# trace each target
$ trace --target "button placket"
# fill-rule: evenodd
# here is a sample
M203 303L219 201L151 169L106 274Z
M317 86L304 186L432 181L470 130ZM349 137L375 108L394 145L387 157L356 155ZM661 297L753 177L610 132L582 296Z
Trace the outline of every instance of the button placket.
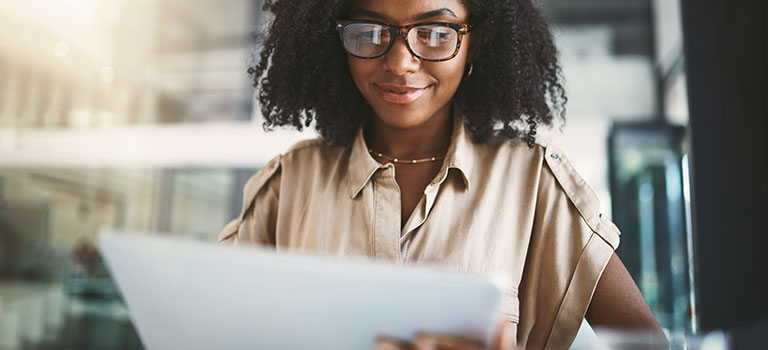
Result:
M375 174L372 179L374 199L373 228L373 235L376 259L381 258L399 262L401 258L401 253L399 244L400 232L400 196L399 189L394 177L394 169L388 166Z
M406 227L407 231L404 231L400 240L401 248L404 252L406 247L406 242L411 241L414 233L417 230L424 224L430 213L435 201L436 194L440 184L429 184L424 192L424 196L419 203L419 207L421 216L416 224L409 223Z

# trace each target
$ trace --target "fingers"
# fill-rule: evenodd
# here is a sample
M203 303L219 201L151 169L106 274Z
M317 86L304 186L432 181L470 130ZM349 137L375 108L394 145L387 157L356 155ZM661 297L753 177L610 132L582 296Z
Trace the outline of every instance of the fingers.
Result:
M410 348L409 344L390 337L382 336L377 339L376 346L375 350L409 350Z
M414 350L464 350L485 349L485 347L481 344L461 338L425 333L421 333L412 344Z
M421 333L411 344L389 337L380 337L377 341L376 346L376 350L480 350L486 348L481 344L461 338L427 333Z

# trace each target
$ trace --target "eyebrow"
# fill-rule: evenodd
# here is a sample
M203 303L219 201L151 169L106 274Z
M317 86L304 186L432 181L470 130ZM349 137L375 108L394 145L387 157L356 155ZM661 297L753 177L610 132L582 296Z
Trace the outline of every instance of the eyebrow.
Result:
M415 17L415 20L422 20L430 18L439 17L450 17L457 18L456 14L452 10L448 8L440 8L440 9L429 11L421 14ZM350 11L352 15L356 15L368 17L381 20L387 20L386 16L377 12L363 9L355 7L353 7L351 11Z

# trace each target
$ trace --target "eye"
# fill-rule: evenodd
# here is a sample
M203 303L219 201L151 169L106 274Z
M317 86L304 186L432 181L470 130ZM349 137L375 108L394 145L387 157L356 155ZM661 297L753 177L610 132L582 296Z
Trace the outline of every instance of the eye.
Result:
M419 28L415 28L417 31L417 37L420 42L428 46L438 46L446 43L450 41L452 36L451 29L443 27L423 27Z

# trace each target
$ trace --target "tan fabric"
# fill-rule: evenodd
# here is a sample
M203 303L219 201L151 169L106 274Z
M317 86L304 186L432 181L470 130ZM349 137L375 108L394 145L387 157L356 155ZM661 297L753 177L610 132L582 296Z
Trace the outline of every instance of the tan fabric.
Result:
M424 195L401 231L400 197L392 164L380 164L369 155L361 131L351 147L331 146L320 139L300 142L284 154L273 159L246 183L242 214L221 231L219 240L237 243L247 242L275 246L278 251L303 251L336 255L358 255L405 264L438 264L462 272L504 276L506 296L503 308L509 321L516 324L518 342L528 348L566 348L572 342L585 314L598 279L619 241L619 232L615 225L600 214L598 199L558 149L540 144L531 149L521 140L475 145L464 131L462 116L455 116L451 144L440 172L425 190Z

